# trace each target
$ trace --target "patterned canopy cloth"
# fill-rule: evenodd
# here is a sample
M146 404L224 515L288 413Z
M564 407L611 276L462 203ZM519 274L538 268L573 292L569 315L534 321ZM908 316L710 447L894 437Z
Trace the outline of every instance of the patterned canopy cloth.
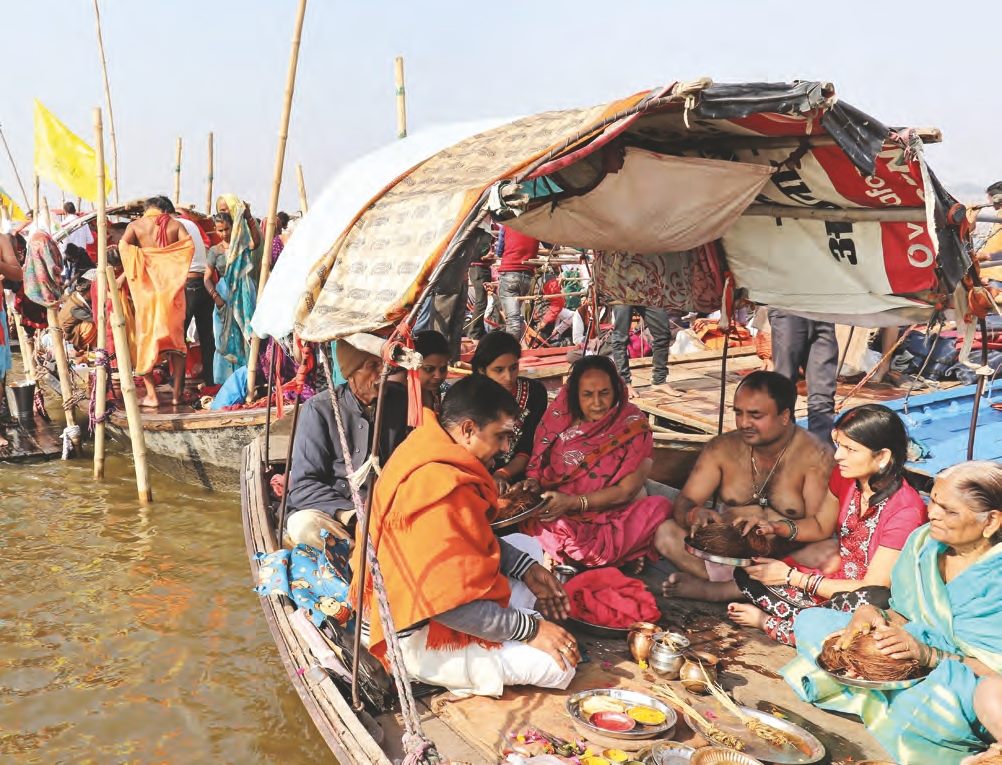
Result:
M615 485L637 470L653 454L653 438L646 416L633 404L623 401L599 421L576 423L568 405L568 389L564 386L545 414L537 429L535 444L526 475L539 480L544 489L575 495L587 494ZM642 497L618 508L563 516L552 522L532 521L525 530L538 539L546 552L556 559L576 561L590 567L617 565L650 554L655 529L671 514L671 504L666 497Z
M979 679L969 667L955 660L942 661L923 681L902 691L869 691L841 685L817 668L816 660L828 635L846 627L853 615L815 608L803 611L796 619L795 628L799 656L782 670L784 676L801 698L825 709L854 714L862 718L868 729L896 762L956 765L967 755L984 750L992 740L974 714L973 696ZM1002 544L993 546L980 560L945 585L940 573L939 560L948 548L931 537L928 523L913 532L892 572L891 607L910 621L905 628L920 642L981 661L996 673L1002 671L1002 613L997 605L1002 601Z
M600 300L606 304L638 305L661 308L677 311L709 313L720 310L723 291L724 274L718 244L712 243L689 251L654 255L620 252L598 253L594 265L594 276Z
M224 203L233 219L231 237L226 256L225 278L226 282L225 297L226 305L222 312L222 323L216 341L218 354L234 368L246 365L251 338L250 321L256 306L257 287L253 278L255 254L249 224L244 216L245 204L232 193L220 196L217 207ZM216 375L217 382L223 381Z
M62 256L58 246L49 234L41 230L36 230L28 239L26 259L24 266L24 293L28 299L47 308L57 306L63 289L62 273L63 269Z

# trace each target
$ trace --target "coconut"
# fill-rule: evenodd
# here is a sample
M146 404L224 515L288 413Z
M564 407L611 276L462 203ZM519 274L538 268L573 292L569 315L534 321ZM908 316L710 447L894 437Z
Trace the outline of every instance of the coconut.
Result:
M912 659L894 659L881 652L872 633L854 635L845 648L839 647L840 635L834 635L827 637L818 661L831 672L867 680L881 682L911 679L921 674L921 668L918 662Z
M706 552L716 555L734 558L768 557L773 553L773 547L772 540L753 531L746 536L742 535L740 529L725 523L712 523L697 529L692 537L693 546Z

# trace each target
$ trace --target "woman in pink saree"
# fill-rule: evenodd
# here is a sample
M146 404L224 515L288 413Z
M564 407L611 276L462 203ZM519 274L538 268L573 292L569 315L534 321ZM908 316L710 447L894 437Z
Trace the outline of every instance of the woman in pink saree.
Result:
M654 556L655 530L672 515L668 498L645 495L644 486L652 465L653 440L647 417L637 407L627 401L625 387L611 360L603 356L591 356L578 360L561 392L548 408L537 429L532 456L527 469L528 479L538 481L547 501L540 516L527 524L526 531L534 536L553 560L593 567L617 565Z

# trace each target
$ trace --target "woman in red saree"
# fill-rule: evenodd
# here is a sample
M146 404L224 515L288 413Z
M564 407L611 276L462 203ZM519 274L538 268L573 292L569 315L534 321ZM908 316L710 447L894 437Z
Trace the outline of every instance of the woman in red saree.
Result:
M671 502L665 497L646 496L644 486L652 465L653 439L646 415L626 400L625 386L609 357L589 356L576 362L564 387L547 410L538 427L527 477L540 483L546 502L542 514L527 525L527 532L535 536L552 559L592 567L616 565L654 555L653 541L656 529L671 516Z

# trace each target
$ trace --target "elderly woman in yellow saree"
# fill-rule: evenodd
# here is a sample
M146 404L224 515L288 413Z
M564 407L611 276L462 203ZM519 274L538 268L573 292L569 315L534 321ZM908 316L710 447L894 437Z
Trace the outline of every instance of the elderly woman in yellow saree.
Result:
M229 373L246 364L251 337L250 321L256 306L257 286L253 275L260 260L261 232L247 205L232 193L219 196L216 204L217 212L229 214L232 222L225 263L226 296L216 301L223 322L217 340L217 352L229 368ZM219 378L217 368L215 381L220 384L226 380ZM223 306L218 305L221 300L226 302Z
M821 708L859 715L873 735L897 762L951 765L988 759L977 755L1002 737L1002 536L1002 465L991 462L965 462L943 471L935 481L928 510L930 523L913 531L892 571L890 611L864 604L852 615L823 608L806 609L798 615L794 626L800 656L782 670L785 677L801 697ZM894 691L865 690L842 685L818 668L815 662L827 637L840 632L844 642L857 633L874 633L881 652L894 659L914 659L929 673L914 686Z

